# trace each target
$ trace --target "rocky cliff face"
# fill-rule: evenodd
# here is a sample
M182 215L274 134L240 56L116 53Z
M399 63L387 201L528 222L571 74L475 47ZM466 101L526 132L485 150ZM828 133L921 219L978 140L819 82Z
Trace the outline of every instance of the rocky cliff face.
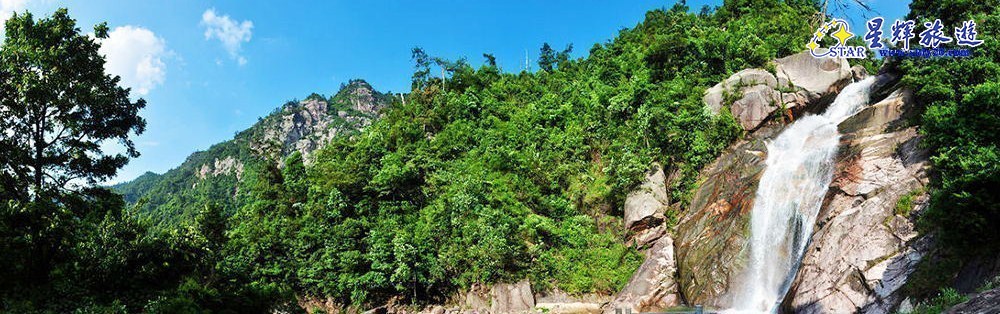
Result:
M880 75L875 94L888 96L838 125L842 135L833 182L825 199L801 266L782 305L782 311L801 313L842 313L846 312L887 313L894 311L902 301L901 288L931 245L931 238L918 236L914 229L914 216L926 206L927 197L922 187L927 183L928 153L919 147L920 137L908 118L914 115L914 101L907 90L901 89L886 92L894 79ZM715 112L727 107L750 134L735 143L701 172L698 188L676 229L659 239L631 281L607 309L630 307L634 310L653 310L674 304L676 300L718 308L729 307L729 289L739 284L740 274L747 262L750 213L767 151L765 142L780 134L785 122L800 114L821 111L850 79L863 77L863 69L849 69L845 60L810 60L798 55L778 60L779 75L753 69L741 71L707 92L706 105Z
M947 311L948 314L959 314L1000 313L1000 288L997 288L979 293L971 298L966 302L957 305Z
M721 299L736 282L748 256L747 241L749 237L749 216L757 186L764 167L765 140L776 135L781 127L773 126L763 128L750 137L735 144L713 163L705 168L699 180L699 187L676 231L676 246L679 270L678 279L682 293L690 304L721 306L727 303Z
M761 70L746 70L739 72L707 92L705 99L708 108L721 108L727 106L744 128L752 132L729 148L713 163L705 167L699 178L699 186L677 227L675 240L678 269L677 279L681 293L689 304L701 304L712 307L727 307L730 301L726 292L736 285L748 257L749 215L767 154L765 143L778 135L787 121L803 113L816 112L827 105L841 88L849 83L853 75L846 61L841 59L815 59L803 53L776 60L777 75ZM743 89L722 88L727 93L735 90L740 93L717 97L712 93L719 93L719 86L742 86ZM747 82L758 82L754 86Z
M834 178L801 267L785 302L786 309L799 313L839 313L844 312L891 313L901 301L900 290L920 259L929 249L930 239L918 236L914 229L914 216L927 205L923 186L927 184L928 153L919 147L920 138L915 127L906 122L907 115L912 115L913 100L907 90L897 90L884 100L871 106L839 125L843 135ZM912 208L902 208L897 205L904 196L912 197L914 204Z
M296 151L306 156L318 148L326 144L337 135L354 132L369 125L378 115L380 110L388 104L389 96L378 93L364 80L352 80L349 84L341 88L337 95L328 100L315 97L296 103L291 103L282 107L280 111L262 120L259 124L254 126L255 135L251 140L251 147L255 154L277 160Z

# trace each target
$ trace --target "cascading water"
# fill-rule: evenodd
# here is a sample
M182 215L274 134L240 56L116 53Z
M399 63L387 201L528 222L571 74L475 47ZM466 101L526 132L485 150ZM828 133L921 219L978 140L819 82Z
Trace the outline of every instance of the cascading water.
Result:
M733 308L727 312L770 313L775 312L796 273L804 250L809 240L815 220L832 178L834 159L841 138L836 125L859 111L869 102L869 90L875 78L870 77L846 86L823 114L806 116L792 123L774 140L767 145L766 167L760 180L751 214L750 260L743 274L742 285L733 292Z

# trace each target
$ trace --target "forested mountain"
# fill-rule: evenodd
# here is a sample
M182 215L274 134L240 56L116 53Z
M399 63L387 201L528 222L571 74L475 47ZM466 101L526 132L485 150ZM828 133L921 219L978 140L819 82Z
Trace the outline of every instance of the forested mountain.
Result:
M973 58L821 60L802 52L804 44L828 18L821 3L809 0L728 0L718 7L691 8L681 3L647 12L643 21L573 59L571 45L560 50L542 44L537 71L503 72L488 52L481 66L434 57L419 47L411 50L414 67L411 90L396 97L378 92L363 80L351 80L330 97L315 94L283 105L231 139L191 155L183 164L163 174L148 173L110 189L98 186L137 154L129 138L144 131L145 122L138 114L145 101L130 99L119 78L105 74L98 38L107 38L108 26L100 24L87 36L64 9L42 19L21 13L9 19L0 56L0 105L0 161L0 313L205 313L398 312L539 311L543 299L608 313L621 306L643 311L682 305L730 306L748 257L754 199L766 168L788 160L767 161L778 135L804 121L818 127L797 133L800 144L821 138L827 162L790 164L784 184L802 182L797 170L829 171L809 182L819 221L805 220L797 203L782 207L783 240L801 246L801 260L792 249L766 253L796 267L777 293L747 308L809 312L892 312L908 308L923 313L939 312L967 297L958 293L996 288L999 213L996 191L999 179L1000 48L990 31L1000 27L1000 3L914 0L910 18L979 21L985 45L972 49ZM130 148L128 154L105 156L97 142L117 139ZM857 108L817 120L843 94ZM797 190L770 184L796 203ZM80 138L64 139L62 128Z
M393 101L391 95L380 93L365 81L360 79L350 81L340 87L337 93L329 97L313 93L301 101L290 101L263 117L251 127L236 134L233 139L212 146L207 150L194 153L179 166L161 175L148 172L133 180L114 185L112 189L122 194L128 203L138 203L143 212L158 221L172 223L193 221L193 208L199 208L211 203L222 206L225 212L231 214L243 203L239 188L245 171L257 171L280 164L285 157L296 152L308 158L312 152L338 136L350 137L372 122Z

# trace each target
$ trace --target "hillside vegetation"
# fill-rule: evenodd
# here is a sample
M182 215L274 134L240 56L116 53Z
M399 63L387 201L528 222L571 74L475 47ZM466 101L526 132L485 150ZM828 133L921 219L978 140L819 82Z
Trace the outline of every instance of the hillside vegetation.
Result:
M295 151L309 153L336 136L349 137L356 134L378 116L378 112L392 101L392 97L374 90L368 83L362 80L353 80L341 86L337 93L329 97L313 93L302 101L292 100L260 119L251 127L236 134L233 139L213 145L209 149L192 154L179 166L161 175L149 172L131 181L115 185L111 188L125 197L126 202L138 205L144 216L163 226L174 227L193 222L198 209L210 204L221 206L228 217L245 203L246 195L241 193L243 171L252 172L280 163L283 158Z
M743 132L728 114L710 116L701 101L703 90L742 68L765 66L771 59L796 52L811 31L809 22L817 8L807 2L731 1L716 10L693 14L683 5L647 13L645 21L605 44L594 45L586 58L575 60L544 45L536 72L506 73L496 67L491 56L477 69L462 60L440 60L414 48L413 91L358 137L340 138L318 152L314 163L302 168L299 156L291 155L282 169L254 174L259 183L250 187L250 198L231 220L229 261L247 261L257 284L287 285L302 294L331 297L344 303L365 304L400 295L413 301L437 300L474 284L530 279L537 288L558 288L570 293L615 293L643 260L635 249L623 245L621 210L623 199L654 161L682 174L672 187L674 199L683 203L697 171ZM444 77L430 75L444 70Z
M148 174L116 188L124 197L100 188L42 190L3 171L0 194L10 200L1 204L0 248L13 253L0 256L0 310L7 312L267 312L273 310L301 311L295 301L307 298L329 299L340 305L370 308L392 299L411 304L438 302L475 285L530 279L537 292L556 288L572 294L617 292L643 260L637 249L624 244L621 203L654 162L679 175L670 184L671 202L685 204L698 172L743 132L728 113L710 115L701 100L706 88L745 68L767 68L770 60L798 52L820 22L816 1L730 0L720 7L693 11L682 4L648 12L642 22L605 43L592 45L584 58L571 59L572 46L560 50L543 45L536 71L505 72L488 53L482 66L474 67L465 60L436 59L420 48L413 49L414 73L410 92L395 98L368 90L375 102L362 104L351 98L364 82L352 81L333 97L314 95L286 104L248 130L191 157L179 167L162 175ZM984 43L970 59L904 60L896 64L924 110L915 120L934 156L930 208L920 218L924 233L934 233L957 265L981 252L997 252L998 128L997 44L988 33L998 27L997 1L916 1L912 5L914 18L940 17L947 26L971 17L978 21ZM5 55L41 50L32 35L58 33L57 42L97 54L95 46L63 11L50 19L16 16L6 31L28 49L3 49ZM913 281L914 296L947 285L955 270L930 267L927 276ZM120 167L121 159L93 169L101 179ZM25 157L4 151L0 156L6 171ZM134 120L114 136L141 131L140 120Z

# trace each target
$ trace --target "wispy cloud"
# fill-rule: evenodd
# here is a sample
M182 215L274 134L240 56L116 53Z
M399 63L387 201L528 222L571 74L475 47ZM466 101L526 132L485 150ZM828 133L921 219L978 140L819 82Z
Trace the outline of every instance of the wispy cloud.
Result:
M220 15L216 13L215 9L208 9L202 15L201 25L205 28L204 36L206 40L215 39L220 41L233 60L236 60L239 65L243 65L247 63L247 58L241 55L242 49L242 44L250 41L252 34L253 22L248 20L238 22L227 15Z

